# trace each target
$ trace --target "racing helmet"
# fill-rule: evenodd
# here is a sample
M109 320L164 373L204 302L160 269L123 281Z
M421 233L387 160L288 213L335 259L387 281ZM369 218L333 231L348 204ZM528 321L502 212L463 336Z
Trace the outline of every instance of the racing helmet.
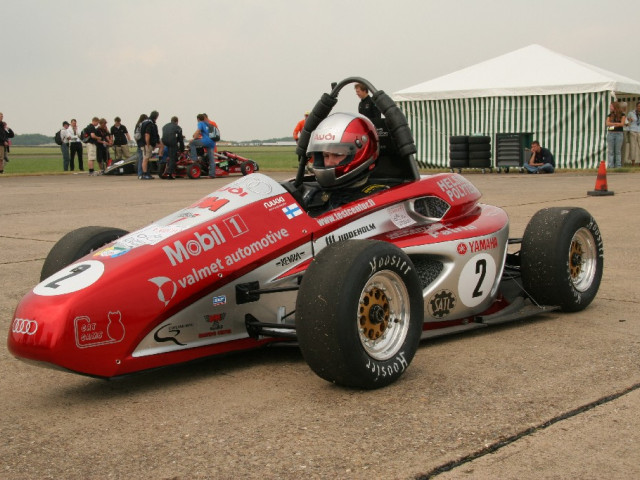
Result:
M377 132L371 121L365 117L344 113L334 113L321 122L311 136L307 150L307 156L313 158L313 168L316 179L322 187L327 188L349 185L365 177L374 166L379 154L379 145ZM325 165L325 152L329 154L345 155L347 156L336 165Z

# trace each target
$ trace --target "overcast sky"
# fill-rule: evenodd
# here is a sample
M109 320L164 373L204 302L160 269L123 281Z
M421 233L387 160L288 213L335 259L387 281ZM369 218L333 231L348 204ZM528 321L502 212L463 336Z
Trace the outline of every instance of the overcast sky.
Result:
M186 134L195 130L197 113L204 112L217 121L225 140L247 140L289 136L298 120L330 89L330 83L351 76L363 76L388 94L535 43L565 55L640 81L639 0L494 0L487 2L472 0L264 0L107 0L99 1L3 0L0 7L2 50L0 73L0 113L17 134L40 133L52 136L64 119L76 118L82 127L94 116L107 118L109 126L117 115L131 131L140 113L159 110L159 126L177 114ZM351 89L340 94L339 110L356 110L357 100Z

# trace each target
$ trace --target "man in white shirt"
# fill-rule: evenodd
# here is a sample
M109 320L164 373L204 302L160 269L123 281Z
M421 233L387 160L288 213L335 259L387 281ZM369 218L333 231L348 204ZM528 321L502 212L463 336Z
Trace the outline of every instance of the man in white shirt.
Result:
M70 125L68 121L63 121L63 127L60 131L60 135L62 143L60 146L63 158L63 170L68 172L69 168L69 138L68 129Z
M81 137L81 129L77 125L76 119L72 119L70 127L68 129L69 142L70 160L69 165L72 172L75 168L75 157L78 156L78 166L80 171L84 171L83 164L83 149Z

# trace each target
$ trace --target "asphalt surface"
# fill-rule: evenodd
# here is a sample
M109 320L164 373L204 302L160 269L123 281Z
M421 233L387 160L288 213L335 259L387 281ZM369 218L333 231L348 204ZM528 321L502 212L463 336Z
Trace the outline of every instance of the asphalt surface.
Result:
M483 201L503 207L510 216L512 236L520 236L533 212L548 206L581 206L593 213L604 237L605 269L599 295L585 311L573 314L559 313L422 343L407 373L395 384L377 391L348 390L329 384L312 373L296 348L269 349L156 371L107 382L34 366L12 358L3 342L0 348L0 479L202 478L489 479L640 479L640 309L636 290L640 258L634 247L640 243L640 173L610 173L607 178L613 197L586 196L595 186L595 174L528 175L513 173L464 174L483 192ZM86 175L0 177L0 337L6 338L14 309L22 296L37 284L42 263L49 249L66 232L85 225L111 226L134 230L189 204L227 182L223 179L138 182L134 177L90 177Z

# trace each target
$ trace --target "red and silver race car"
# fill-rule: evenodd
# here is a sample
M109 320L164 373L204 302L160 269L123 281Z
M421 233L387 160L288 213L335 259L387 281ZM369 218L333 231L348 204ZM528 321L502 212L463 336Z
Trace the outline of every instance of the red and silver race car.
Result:
M378 388L394 382L408 367L422 338L474 329L554 310L577 311L588 306L597 293L603 270L603 243L597 223L587 211L573 207L544 209L533 215L522 238L509 238L509 220L502 208L480 203L480 192L464 177L451 172L420 176L414 157L415 145L404 116L389 97L362 78L352 77L336 85L329 94L324 94L309 116L299 142L300 167L295 178L281 183L259 172L239 178L187 207L131 233L116 228L86 227L70 232L53 247L43 266L41 280L16 307L7 343L15 357L87 375L107 378L183 362L285 342L296 342L312 370L324 379L347 387ZM384 117L392 146L375 163L370 177L387 188L326 211L312 214L307 201L322 189L315 177L305 174L306 148L316 128L330 113L342 88L353 82L365 82Z

